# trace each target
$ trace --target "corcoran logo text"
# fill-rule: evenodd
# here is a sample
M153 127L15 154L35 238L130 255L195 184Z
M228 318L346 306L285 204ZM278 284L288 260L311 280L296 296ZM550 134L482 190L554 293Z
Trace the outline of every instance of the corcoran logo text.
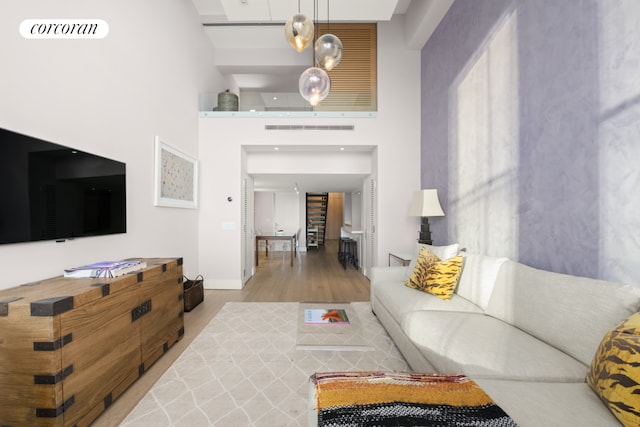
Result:
M106 37L109 31L109 27L106 21L99 19L26 19L21 22L19 29L20 33L24 38L33 39L100 39Z

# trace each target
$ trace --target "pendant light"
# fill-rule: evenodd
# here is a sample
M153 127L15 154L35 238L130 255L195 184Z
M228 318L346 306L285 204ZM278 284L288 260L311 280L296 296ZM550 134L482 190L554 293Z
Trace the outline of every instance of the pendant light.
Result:
M315 58L318 65L328 71L332 70L340 61L342 57L343 49L342 43L338 37L332 34L327 33L318 38L314 45L315 53Z
M317 105L326 98L329 93L331 84L329 76L323 69L316 67L310 67L301 74L299 81L299 91L302 97L306 100L313 106Z
M314 32L314 22L304 15L300 13L300 1L298 0L298 13L287 20L284 28L286 40L295 48L297 52L301 52L313 42Z
M343 52L343 46L341 40L333 34L328 33L319 37L316 41L314 46L315 54L315 58L318 65L328 71L332 70L341 60ZM327 23L328 31L330 31L329 14L329 0L327 0Z
M326 71L321 68L313 66L305 70L299 78L299 91L302 97L306 100L313 106L317 105L328 96L331 85L330 79ZM314 0L314 21L317 15L317 2Z

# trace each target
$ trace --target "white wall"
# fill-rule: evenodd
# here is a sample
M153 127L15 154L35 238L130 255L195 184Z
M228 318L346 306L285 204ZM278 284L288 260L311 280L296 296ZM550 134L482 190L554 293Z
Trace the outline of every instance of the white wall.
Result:
M299 203L300 197L298 193L292 192L275 192L275 216L274 220L275 230L294 231L298 230L301 226L299 213L300 209Z
M199 93L220 91L227 85L214 67L208 40L204 34L192 2L169 0L106 1L68 0L61 2L42 0L4 0L0 12L0 94L0 126L9 129L125 162L127 169L127 233L105 237L81 238L63 243L46 242L0 245L0 289L59 275L66 268L100 260L133 257L183 257L187 275L200 273L198 253L198 210L153 207L153 180L154 136L159 135L168 143L193 156L199 155L198 103ZM103 19L110 25L107 38L99 40L26 40L21 37L18 30L21 21L30 18L80 18Z
M336 146L335 150L327 151L322 151L314 149L308 150L297 150L292 152L276 151L272 150L268 152L251 152L247 154L246 170L250 175L266 174L323 174L356 174L367 175L372 172L372 155L370 151L361 151L359 146L351 147L344 144L338 146L346 149L340 152L334 139L335 135L341 135L330 131L322 131L316 134L327 145ZM298 145L302 141L306 147L308 131L275 131L275 136L280 137L287 135L297 137ZM364 150L370 150L370 146ZM303 186L301 190L307 190ZM270 143L275 144L275 140Z
M255 229L258 233L275 231L274 228L275 204L275 192L254 192L255 207L254 214L254 219Z
M200 266L208 287L241 289L241 204L225 202L228 195L240 201L243 162L241 145L377 145L377 197L378 239L374 265L386 264L388 251L410 251L415 243L419 220L407 216L412 192L420 187L420 52L404 49L402 18L394 18L393 22L378 24L378 112L376 118L200 118L201 199L200 222ZM355 125L354 131L304 131L304 133L288 131L264 131L265 124L298 124ZM222 224L231 222L237 225L234 229L223 228Z

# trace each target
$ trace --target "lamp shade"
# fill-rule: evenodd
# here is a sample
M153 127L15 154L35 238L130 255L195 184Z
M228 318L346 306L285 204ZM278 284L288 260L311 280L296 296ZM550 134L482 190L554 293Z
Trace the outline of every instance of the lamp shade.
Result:
M444 216L444 213L439 202L436 189L424 189L413 192L412 204L409 215L412 216L425 217L440 216Z

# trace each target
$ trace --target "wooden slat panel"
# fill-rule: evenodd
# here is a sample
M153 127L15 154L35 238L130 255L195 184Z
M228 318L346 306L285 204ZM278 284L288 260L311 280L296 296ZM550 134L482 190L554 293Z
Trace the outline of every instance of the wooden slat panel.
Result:
M328 72L331 79L331 91L325 100L314 108L318 111L377 111L377 27L375 23L370 24L318 24L318 34L321 35L329 32L339 37L343 45L343 56L341 62L332 70Z

